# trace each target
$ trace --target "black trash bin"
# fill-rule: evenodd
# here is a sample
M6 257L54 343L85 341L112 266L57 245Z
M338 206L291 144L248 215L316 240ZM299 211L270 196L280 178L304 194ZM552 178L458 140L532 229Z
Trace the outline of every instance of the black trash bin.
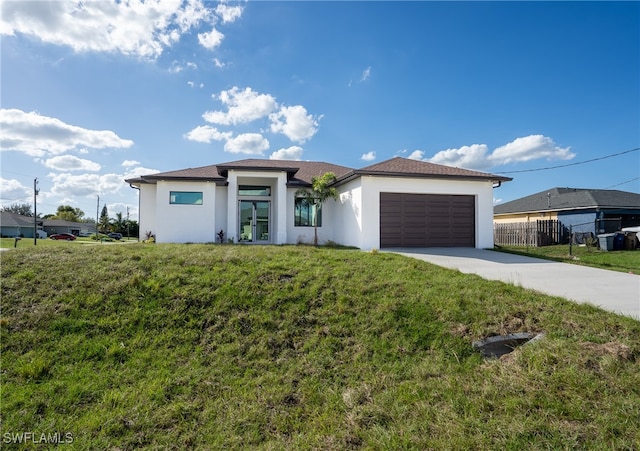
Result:
M616 233L614 237L613 250L616 251L620 250L624 250L624 242L625 238L623 233Z

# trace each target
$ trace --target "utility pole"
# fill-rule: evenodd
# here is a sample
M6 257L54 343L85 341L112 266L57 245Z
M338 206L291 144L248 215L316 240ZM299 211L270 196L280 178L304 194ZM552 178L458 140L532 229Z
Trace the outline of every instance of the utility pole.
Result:
M96 226L95 224L96 230L96 241L98 238L98 227L99 215L99 211L100 199L98 194L97 199L97 205L96 222Z
M37 188L38 183L38 179L36 177L34 180L34 246L37 245L37 196L39 192Z

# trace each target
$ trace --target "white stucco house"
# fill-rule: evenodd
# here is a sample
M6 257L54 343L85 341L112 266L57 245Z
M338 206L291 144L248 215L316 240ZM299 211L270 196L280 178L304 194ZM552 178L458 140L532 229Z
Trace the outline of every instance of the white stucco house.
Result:
M311 243L313 239L314 207L295 197L295 191L302 187L311 187L311 178L331 171L338 177L335 186L339 194L339 201L328 200L321 209L318 231L319 243L330 241L367 250L392 247L464 247L493 248L493 189L511 178L397 157L359 169L355 169L323 162L247 159L220 164L147 175L125 180L130 186L139 190L139 218L141 235L148 231L154 234L157 242L216 242L218 232L224 231L224 240L246 243L279 244Z

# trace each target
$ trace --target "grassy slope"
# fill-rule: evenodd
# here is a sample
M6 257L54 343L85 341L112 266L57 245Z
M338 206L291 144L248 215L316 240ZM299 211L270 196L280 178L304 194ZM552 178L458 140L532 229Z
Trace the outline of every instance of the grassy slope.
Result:
M230 447L343 449L354 448L451 449L632 448L640 443L640 323L596 309L391 254L305 247L275 247L137 244L126 246L33 248L2 253L2 365L2 431L71 432L77 449L204 448ZM545 341L519 349L504 360L484 361L472 350L471 341L483 336L518 331L546 331Z
M563 262L583 265L622 272L631 272L635 274L640 274L640 251L636 250L628 251L601 251L595 248L573 246L570 254L569 245L554 245L556 246L532 247L528 248L511 246L500 246L495 248L497 250L535 257L543 258Z

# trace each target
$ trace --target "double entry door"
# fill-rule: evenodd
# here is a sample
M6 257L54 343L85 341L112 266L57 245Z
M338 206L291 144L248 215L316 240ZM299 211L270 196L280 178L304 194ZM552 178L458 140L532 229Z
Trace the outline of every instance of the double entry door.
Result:
M270 242L270 201L250 200L240 200L239 212L240 216L239 227L239 242L248 242L265 243Z

